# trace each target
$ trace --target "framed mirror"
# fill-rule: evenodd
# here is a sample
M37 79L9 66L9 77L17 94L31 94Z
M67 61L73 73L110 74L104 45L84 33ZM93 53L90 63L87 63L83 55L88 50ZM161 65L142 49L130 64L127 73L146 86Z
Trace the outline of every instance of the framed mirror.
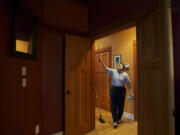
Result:
M37 59L37 51L38 27L39 21L38 17L34 15L31 11L24 6L20 4L15 4L13 20L13 41L12 45L11 52L13 56L19 57L27 59L31 59L33 60Z

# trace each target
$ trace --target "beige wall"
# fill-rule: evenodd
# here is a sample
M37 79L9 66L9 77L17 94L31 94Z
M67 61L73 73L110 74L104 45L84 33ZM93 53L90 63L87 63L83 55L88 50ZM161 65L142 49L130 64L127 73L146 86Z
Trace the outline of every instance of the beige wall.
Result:
M132 27L127 29L126 29L112 34L99 39L95 41L95 47L97 50L98 46L97 48L98 43L99 45L100 50L102 48L112 47L112 68L114 68L113 65L113 56L116 55L121 54L122 60L122 61L125 65L126 63L130 65L130 69L127 72L131 80L131 84L134 89L134 79L133 56L133 40L136 40L136 27ZM132 101L127 100L127 96L126 98L125 104L125 108L124 111L128 113L134 114L134 102ZM129 92L127 89L127 94L125 95L128 96Z

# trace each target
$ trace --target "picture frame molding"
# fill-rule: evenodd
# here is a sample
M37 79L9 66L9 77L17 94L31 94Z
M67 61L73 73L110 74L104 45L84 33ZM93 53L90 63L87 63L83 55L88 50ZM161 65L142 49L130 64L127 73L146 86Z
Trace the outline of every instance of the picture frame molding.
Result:
M117 55L113 55L113 66L116 70L117 69L116 66L116 62L115 60L118 56L120 60L120 63L122 63L122 55L120 54L115 54Z
M13 16L12 33L12 39L10 51L12 56L18 58L33 60L36 60L38 57L37 52L38 46L37 48L38 44L38 40L39 26L39 18L28 8L24 5L18 1L17 0L14 4L13 12ZM32 17L34 21L33 34L32 52L32 54L25 53L16 51L16 38L17 26L16 28L17 24L17 13L19 10Z

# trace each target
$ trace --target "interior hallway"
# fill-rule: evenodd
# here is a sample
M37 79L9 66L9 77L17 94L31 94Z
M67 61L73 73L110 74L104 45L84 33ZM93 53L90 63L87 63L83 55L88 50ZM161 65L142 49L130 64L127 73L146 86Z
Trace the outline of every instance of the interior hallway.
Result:
M134 121L126 118L124 117L122 118L121 125L120 123L116 129L113 128L112 118L111 113L103 110L101 110L102 112L103 119L107 122L103 124L98 121L99 117L100 111L97 107L96 109L96 118L95 123L96 121L95 126L96 126L94 130L87 134L85 135L137 135L137 122Z

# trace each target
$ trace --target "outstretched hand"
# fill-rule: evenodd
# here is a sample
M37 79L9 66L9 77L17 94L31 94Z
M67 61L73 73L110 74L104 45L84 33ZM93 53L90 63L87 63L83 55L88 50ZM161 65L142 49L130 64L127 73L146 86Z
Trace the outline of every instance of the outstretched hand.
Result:
M130 89L130 94L128 94L132 97L134 97L134 95L132 89Z
M130 93L129 95L132 97L134 97L134 94Z
M134 95L131 91L129 95L127 98L128 100L132 100L134 97Z

